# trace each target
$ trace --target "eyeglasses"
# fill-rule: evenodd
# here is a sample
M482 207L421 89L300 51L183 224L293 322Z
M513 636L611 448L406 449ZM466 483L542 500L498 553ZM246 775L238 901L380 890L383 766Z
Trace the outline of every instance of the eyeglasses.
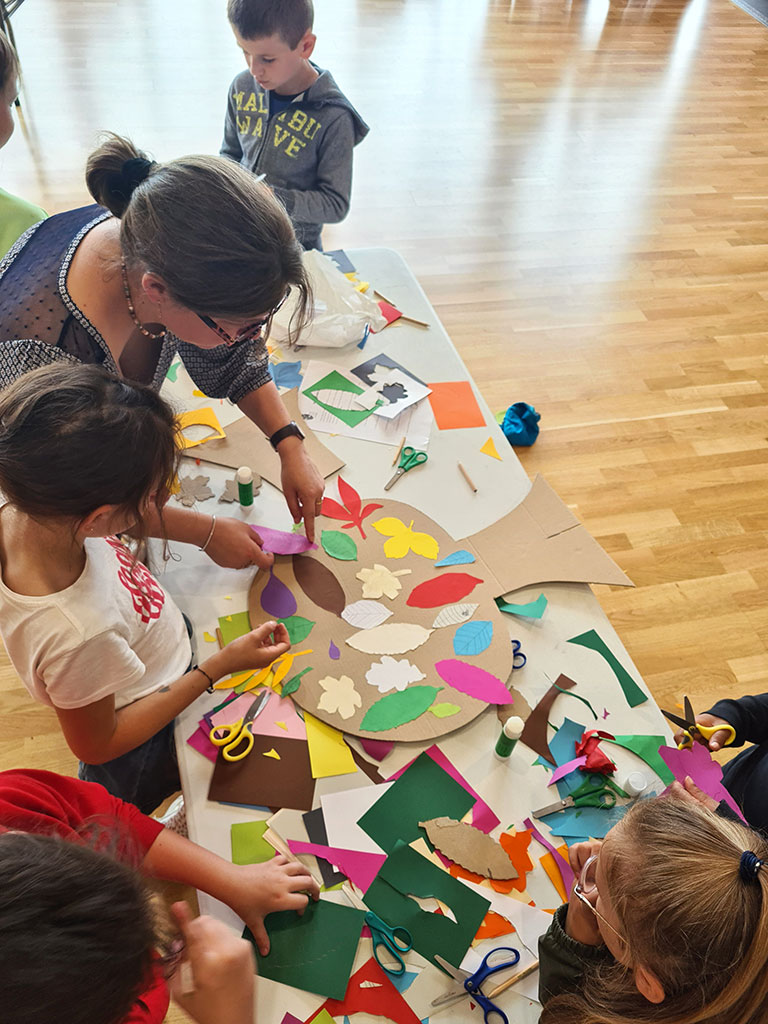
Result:
M265 316L243 328L233 337L227 332L209 316L197 313L197 316L208 328L216 333L229 348L245 341L254 341L261 337L265 327L268 336L273 317L283 305L291 292L291 288L289 286L286 292L278 304Z
M588 858L584 864L578 880L573 889L573 893L590 909L595 916L613 932L622 943L626 945L626 941L619 931L600 913L587 896L597 891L596 871L599 855L595 854Z

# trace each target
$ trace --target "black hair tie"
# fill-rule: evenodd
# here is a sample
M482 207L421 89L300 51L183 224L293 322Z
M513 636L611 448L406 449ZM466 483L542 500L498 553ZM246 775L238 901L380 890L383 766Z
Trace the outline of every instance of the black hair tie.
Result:
M148 177L155 162L142 157L136 157L125 161L121 168L121 176L128 195L132 193L136 187Z
M739 869L740 876L743 881L748 882L756 881L758 876L759 871L764 865L764 861L757 857L755 853L747 850L742 853L740 858Z

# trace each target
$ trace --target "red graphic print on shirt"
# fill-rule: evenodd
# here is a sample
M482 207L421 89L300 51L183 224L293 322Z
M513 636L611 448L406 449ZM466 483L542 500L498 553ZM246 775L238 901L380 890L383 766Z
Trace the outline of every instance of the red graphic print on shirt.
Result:
M106 542L112 547L121 566L117 574L120 581L131 595L134 608L144 624L159 618L165 599L164 592L146 567L141 563L134 560L124 545L115 537L105 537Z

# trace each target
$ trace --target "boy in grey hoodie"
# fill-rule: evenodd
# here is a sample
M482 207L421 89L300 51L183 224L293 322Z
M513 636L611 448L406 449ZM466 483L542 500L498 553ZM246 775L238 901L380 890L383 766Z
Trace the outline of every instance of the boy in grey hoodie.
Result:
M312 0L228 0L228 16L237 42L244 54L249 69L237 75L230 87L221 153L264 177L293 221L297 236L305 248L322 248L320 238L323 224L342 221L349 210L353 148L370 130L327 72L309 61L317 39L312 32L313 12Z

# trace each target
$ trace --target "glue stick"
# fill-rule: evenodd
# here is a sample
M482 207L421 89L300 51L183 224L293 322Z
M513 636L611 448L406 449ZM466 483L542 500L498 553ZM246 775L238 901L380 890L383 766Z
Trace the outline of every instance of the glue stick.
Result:
M495 754L500 759L505 759L509 757L514 749L524 729L524 723L522 719L516 716L510 716L503 725L501 732L495 747Z
M629 774L624 784L624 789L631 797L636 798L642 795L648 788L649 781L642 772L636 771Z
M249 506L253 505L253 473L249 467L245 466L237 470L236 478L238 489L239 502L241 506Z

